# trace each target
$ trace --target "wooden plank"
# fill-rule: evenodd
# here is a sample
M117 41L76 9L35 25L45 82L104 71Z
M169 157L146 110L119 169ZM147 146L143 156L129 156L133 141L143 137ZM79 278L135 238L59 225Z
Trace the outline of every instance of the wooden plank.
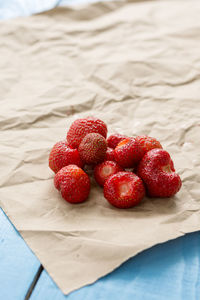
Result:
M124 300L132 299L143 300L188 300L186 299L194 300L198 299L200 292L200 233L196 232L166 243L154 247L143 252L125 263L112 273L99 280L95 283L72 293L68 296L64 296L53 281L49 276L46 271L43 271L31 296L30 300L88 300L99 299L103 300L107 299Z
M38 260L25 243L19 234L15 229L1 209L0 210L0 300L13 300L24 299L31 284L40 266L40 262Z

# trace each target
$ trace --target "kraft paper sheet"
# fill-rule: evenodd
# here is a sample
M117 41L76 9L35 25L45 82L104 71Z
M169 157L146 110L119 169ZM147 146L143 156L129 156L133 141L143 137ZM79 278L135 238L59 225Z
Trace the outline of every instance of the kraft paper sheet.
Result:
M0 165L0 205L57 284L65 294L91 283L113 270L129 258L152 246L200 229L200 42L200 3L196 1L121 1L106 3L99 3L75 7L62 7L35 16L0 22L0 126L1 130ZM53 174L48 167L48 155L53 144L65 138L67 129L74 120L89 115L93 115L102 119L108 124L109 133L118 132L129 135L147 134L160 140L164 148L169 151L174 161L176 169L183 181L182 189L175 197L168 199L145 199L140 205L132 209L120 210L110 206L103 196L102 190L92 178L92 189L88 201L79 205L70 205L63 200L53 185Z

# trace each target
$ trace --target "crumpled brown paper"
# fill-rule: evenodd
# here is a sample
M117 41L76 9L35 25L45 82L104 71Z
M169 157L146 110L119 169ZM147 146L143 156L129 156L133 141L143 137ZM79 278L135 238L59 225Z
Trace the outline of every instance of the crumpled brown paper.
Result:
M59 8L36 16L1 22L0 31L0 102L1 151L0 160L1 171L0 182L0 204L20 233L63 292L68 293L82 286L93 282L102 276L110 272L130 257L145 249L154 245L200 229L200 153L199 149L200 129L200 3L196 1L182 1L159 2L117 2L92 4L81 8ZM79 205L70 205L63 200L53 185L53 175L48 166L48 158L49 152L54 143L64 138L67 130L73 120L93 114L107 122L110 132L120 132L128 135L147 134L160 140L164 148L170 152L174 160L176 168L183 180L183 187L176 197L169 199L145 199L136 209L120 210L110 206L103 197L102 189L93 182L89 201Z

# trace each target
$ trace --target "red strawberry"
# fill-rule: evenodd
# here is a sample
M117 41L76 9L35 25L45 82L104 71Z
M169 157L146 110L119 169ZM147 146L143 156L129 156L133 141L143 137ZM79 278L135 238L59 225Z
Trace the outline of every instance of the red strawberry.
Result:
M78 149L80 156L84 163L89 164L95 164L99 163L103 161L105 157L107 148L107 144L106 140L101 134L95 133L89 133L83 138L80 144Z
M108 161L115 161L114 149L108 147L106 152L105 159L103 160Z
M67 202L74 203L79 203L84 202L87 198L89 194L90 190L90 180L88 175L80 168L75 165L69 165L63 168L55 175L54 180L55 187L60 191L62 196Z
M117 134L113 134L109 136L107 140L108 146L109 147L114 149L123 139L125 139L129 138L125 135L120 134L116 133Z
M180 190L182 183L179 175L175 173L174 165L168 152L162 149L154 149L147 152L142 159L139 164L137 173L143 180L146 185L147 189L148 195L154 197L170 197L176 194Z
M99 185L103 186L107 178L112 175L118 172L123 171L123 170L116 162L112 161L105 161L97 165L94 170L94 175L95 179Z
M139 162L143 155L143 152L137 141L133 138L128 138L123 140L117 145L117 146L114 151L115 151L115 159L118 164L124 168L131 168L136 164Z
M134 206L140 203L145 194L145 189L142 181L138 176L133 173L129 172L119 172L109 177L106 181L104 185L104 197L114 206L120 208L129 208Z
M80 158L80 156L77 149L72 149L67 145L67 141L66 140L62 140L64 141L57 142L53 147L50 153L49 158L49 167L56 173L62 168L70 164L74 164L80 167L83 167L83 163Z
M135 139L143 150L144 154L149 151L155 148L162 148L162 147L159 141L152 137L146 136L137 136Z
M67 134L67 140L71 148L78 148L82 140L87 134L92 133L97 133L101 134L105 139L107 135L107 127L105 123L102 120L91 117L89 117L82 119L78 119L72 123Z

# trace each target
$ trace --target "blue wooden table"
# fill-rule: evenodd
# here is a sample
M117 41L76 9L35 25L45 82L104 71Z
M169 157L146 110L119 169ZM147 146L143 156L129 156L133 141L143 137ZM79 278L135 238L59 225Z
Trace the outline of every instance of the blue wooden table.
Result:
M45 270L44 271L38 260L28 247L15 229L11 224L5 214L0 209L0 299L11 300L29 299L34 300L79 300L84 299L88 300L99 299L106 300L111 297L116 300L126 299L147 300L155 299L186 300L199 300L200 292L200 233L196 232L177 239L154 247L141 253L127 262L110 274L102 278L92 285L83 288L70 294L69 296L64 296Z
M144 300L160 300L164 299L177 300L195 300L200 299L200 232L193 233L169 242L154 247L141 253L127 262L110 274L102 278L92 285L85 287L78 290L65 297L41 265L39 261L28 247L1 209L0 210L0 300L19 300L23 299L40 300L91 300L96 299L106 300L110 298L117 300L129 299ZM14 17L20 15L27 15L44 10L49 9L61 2L56 0L46 0L42 1L38 0L0 0L0 18L3 19ZM71 0L66 0L62 3L70 3ZM78 3L84 0L77 0Z

